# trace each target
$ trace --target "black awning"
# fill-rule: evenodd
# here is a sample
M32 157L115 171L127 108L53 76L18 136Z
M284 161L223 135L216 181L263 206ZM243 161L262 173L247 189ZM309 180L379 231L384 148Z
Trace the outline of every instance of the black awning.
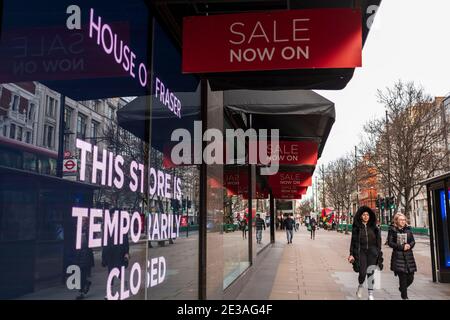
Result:
M252 114L253 129L279 129L280 137L281 140L316 140L319 142L319 158L321 155L327 139L335 120L335 110L334 103L313 91L307 90L271 91L235 90L224 91L224 107L234 112L240 112Z
M345 88L349 81L352 79L355 69L297 69L293 70L280 70L268 71L246 72L239 72L215 74L216 73L208 74L207 76L213 91L240 89L271 90L278 90L301 89L306 90L310 89L321 90L340 90Z
M151 143L152 147L162 152L164 147L171 139L172 132L177 129L187 129L193 137L194 121L200 120L200 85L195 92L178 92L174 94L183 102L181 113L181 118L179 118L164 105L158 102L151 96L138 97L116 112L119 126L146 142L149 142L150 133L148 128L152 127L152 139ZM151 100L153 98L151 110L150 114L150 107Z

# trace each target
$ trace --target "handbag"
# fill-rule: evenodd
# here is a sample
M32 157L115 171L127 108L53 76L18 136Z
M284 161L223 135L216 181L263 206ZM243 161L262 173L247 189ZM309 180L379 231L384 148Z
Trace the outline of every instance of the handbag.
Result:
M379 267L380 271L382 271L384 266L383 263L384 261L383 254L380 250L380 253L377 260L377 266Z
M355 259L352 264L354 272L359 273L360 269L360 266L359 261L358 261Z
M129 258L128 258L124 256L123 259L123 266L126 268L128 268L129 264Z

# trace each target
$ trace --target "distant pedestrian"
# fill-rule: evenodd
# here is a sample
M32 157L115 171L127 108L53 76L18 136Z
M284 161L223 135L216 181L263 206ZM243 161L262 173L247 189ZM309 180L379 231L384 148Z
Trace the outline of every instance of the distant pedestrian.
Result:
M242 232L243 239L246 239L247 238L248 224L246 219L242 219L240 223L240 225Z
M363 287L366 277L369 278L373 277L375 271L374 267L378 266L381 270L383 267L382 263L383 261L381 247L381 232L376 223L376 216L372 209L366 206L364 206L359 208L355 215L352 230L352 235L350 249L350 253L348 261L353 264L354 271L359 273L358 281L359 285L356 293L358 298L362 298ZM368 280L368 296L369 300L374 300L373 291L373 283ZM368 268L373 269L369 274Z
M260 214L257 214L256 217L255 221L256 233L256 239L258 244L261 244L262 236L262 232L263 228L265 231L266 227L265 222L260 216Z
M408 300L407 289L414 281L414 274L417 270L416 264L412 249L415 247L415 240L411 228L407 225L406 216L403 214L399 213L394 216L393 222L393 226L390 227L388 234L388 244L393 250L391 258L391 269L399 279L399 290L401 293L402 300Z
M113 235L109 234L107 238L107 245L102 248L102 266L107 268L109 275L113 269L118 269L121 273L121 268L123 267L128 269L130 256L129 255L129 243L128 234L124 234L120 240L116 243ZM120 210L116 208L109 209L111 215L118 215ZM114 278L111 283L111 286L114 286ZM127 283L127 281L124 282ZM107 299L107 297L104 298Z
M288 244L292 244L293 234L293 233L295 222L291 215L288 215L284 221L284 228L286 229L287 239Z
M89 235L88 228L89 223L87 218L83 218L82 222L81 239L81 245L80 249L76 250L75 254L75 258L76 264L80 269L80 277L81 275L79 294L75 299L84 299L90 288L92 282L88 278L91 274L91 269L94 265L94 259L93 250L89 247L88 243L88 239Z
M315 234L317 223L314 217L313 216L310 220L311 239L315 240Z

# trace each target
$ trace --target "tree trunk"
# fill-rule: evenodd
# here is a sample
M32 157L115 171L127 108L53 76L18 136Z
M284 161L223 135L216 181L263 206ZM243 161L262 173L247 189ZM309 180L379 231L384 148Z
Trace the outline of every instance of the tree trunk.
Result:
M410 220L411 215L410 214L411 207L409 199L410 199L411 188L407 187L404 188L405 207L405 214L408 220Z

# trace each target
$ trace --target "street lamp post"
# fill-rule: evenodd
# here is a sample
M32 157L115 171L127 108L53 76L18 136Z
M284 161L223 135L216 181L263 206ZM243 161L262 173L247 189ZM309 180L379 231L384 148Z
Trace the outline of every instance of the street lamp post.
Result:
M355 146L355 176L356 194L356 203L358 208L359 206L359 194L358 179L357 164L358 166L357 159L357 146Z
M389 200L392 196L391 179L390 160L390 147L389 130L388 111L387 109L385 112L386 129L387 147L388 155L387 155L388 175L388 184ZM390 206L389 211L389 223L391 223L392 219L392 209Z
M373 187L370 187L369 194L370 200L369 205L372 210L373 207L373 199L372 195L373 191Z

